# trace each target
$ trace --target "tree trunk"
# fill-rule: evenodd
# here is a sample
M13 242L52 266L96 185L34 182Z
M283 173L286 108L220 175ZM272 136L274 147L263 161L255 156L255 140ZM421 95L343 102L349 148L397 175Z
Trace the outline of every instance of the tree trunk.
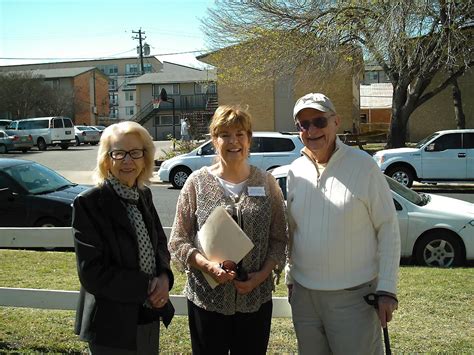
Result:
M386 149L404 147L407 137L407 126L409 117L412 111L412 105L407 105L407 89L408 85L403 85L399 83L394 84L392 107L392 114L389 134L387 140Z
M386 149L404 147L406 142L407 134L407 120L403 118L405 115L400 111L394 109L392 111L392 115L390 129L386 146L385 147Z
M453 82L452 91L452 95L453 99L454 109L456 125L457 129L465 129L465 116L463 111L462 102L462 97L461 92L459 88L457 79L456 78Z

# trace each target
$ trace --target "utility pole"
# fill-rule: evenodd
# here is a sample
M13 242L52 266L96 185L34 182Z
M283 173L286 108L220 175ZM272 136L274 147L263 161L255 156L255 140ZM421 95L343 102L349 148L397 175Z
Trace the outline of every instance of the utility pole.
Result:
M141 27L138 32L134 31L131 32L139 35L131 38L134 39L138 39L139 41L139 46L140 64L140 72L142 76L144 73L143 53L142 39L143 40L147 39L145 38L147 37L141 36L145 34L145 32L141 30Z

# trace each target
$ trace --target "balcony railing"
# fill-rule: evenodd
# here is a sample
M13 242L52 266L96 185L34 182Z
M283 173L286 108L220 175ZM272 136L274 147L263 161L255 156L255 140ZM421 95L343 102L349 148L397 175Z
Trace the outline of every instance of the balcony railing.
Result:
M217 97L217 94L195 94L191 95L168 95L168 98L175 99L175 110L183 112L187 112L199 110L206 110L206 105L208 101L209 97ZM165 109L172 109L172 104L169 100L168 102L163 102L160 104L160 108Z

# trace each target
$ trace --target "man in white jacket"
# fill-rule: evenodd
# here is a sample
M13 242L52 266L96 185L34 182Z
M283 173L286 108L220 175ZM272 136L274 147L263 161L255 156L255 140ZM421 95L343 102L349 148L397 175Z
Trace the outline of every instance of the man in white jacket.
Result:
M385 328L398 304L396 293L400 256L400 237L397 217L389 187L382 172L367 153L343 144L336 136L340 121L333 104L324 94L311 93L302 97L296 102L293 113L297 129L305 146L302 151L303 155L292 163L288 175L288 196L287 200L290 228L290 248L286 279L300 354L382 354L381 326ZM366 303L363 297L371 293L378 294L378 311Z

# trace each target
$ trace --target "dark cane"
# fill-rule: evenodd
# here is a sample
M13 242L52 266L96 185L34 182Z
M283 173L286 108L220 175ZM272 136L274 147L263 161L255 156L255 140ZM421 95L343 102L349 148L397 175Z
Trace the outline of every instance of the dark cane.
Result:
M391 351L390 342L388 331L388 324L385 328L381 328L383 329L383 333L385 349L385 354L388 355L392 355ZM377 295L372 293L365 296L364 297L364 301L365 299L366 303L372 306L377 310L378 308L378 301L379 295Z

